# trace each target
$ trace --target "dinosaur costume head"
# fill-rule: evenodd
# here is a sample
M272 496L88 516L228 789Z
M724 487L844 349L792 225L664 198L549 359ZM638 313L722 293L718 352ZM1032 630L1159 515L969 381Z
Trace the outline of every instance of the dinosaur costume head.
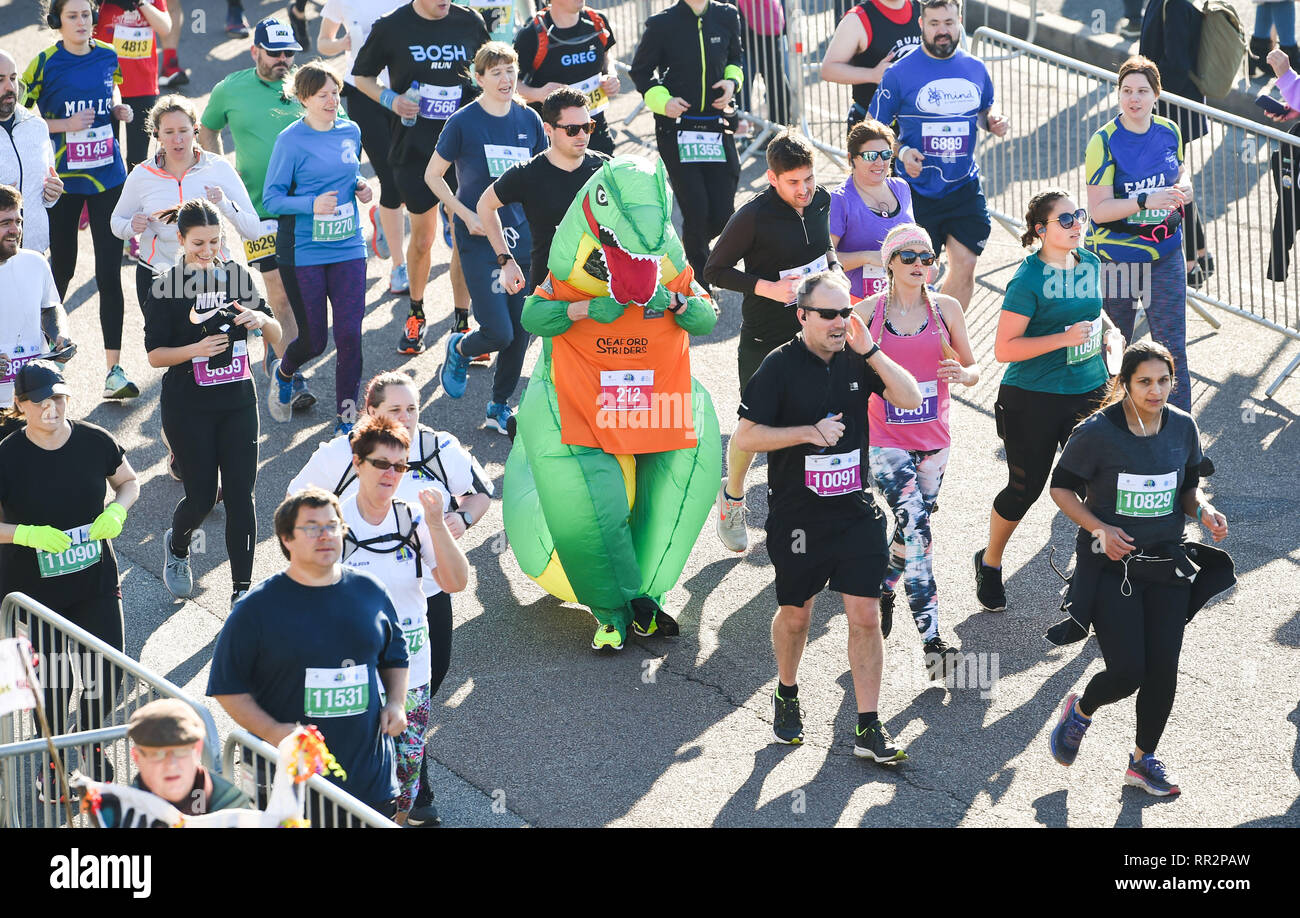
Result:
M658 282L671 280L685 265L684 251L671 225L672 197L662 160L652 164L640 158L620 157L604 164L581 189L565 217L557 227L548 262L549 271L591 295L609 295L622 304L645 304L654 296Z

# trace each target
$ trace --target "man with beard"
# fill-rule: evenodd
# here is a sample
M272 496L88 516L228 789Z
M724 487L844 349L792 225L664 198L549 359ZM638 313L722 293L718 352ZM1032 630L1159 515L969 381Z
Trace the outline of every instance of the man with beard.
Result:
M200 121L199 141L203 149L222 154L221 130L229 124L235 147L235 167L263 224L263 236L244 242L248 265L261 271L266 287L266 300L281 327L284 346L295 339L299 331L281 279L275 252L279 216L268 212L263 204L263 191L270 154L281 131L301 117L303 108L282 83L292 66L295 53L301 50L288 25L273 17L258 22L250 52L256 66L230 74L214 87ZM295 374L292 407L305 408L316 402L301 374ZM270 347L264 367L269 365Z
M19 76L15 60L7 51L0 50L0 126L7 136L8 144L0 143L0 183L16 187L26 199L21 217L24 227L26 248L43 253L49 248L48 210L63 192L63 183L55 171L53 151L46 121L36 113L16 105Z
M923 0L921 17L922 53L912 53L888 67L868 110L871 117L895 128L901 144L896 158L911 186L915 221L927 230L937 249L947 247L948 272L940 292L955 297L965 310L973 292L975 265L992 229L974 153L976 125L1002 138L1008 132L1009 120L993 110L994 90L985 64L958 47L961 17L960 0Z

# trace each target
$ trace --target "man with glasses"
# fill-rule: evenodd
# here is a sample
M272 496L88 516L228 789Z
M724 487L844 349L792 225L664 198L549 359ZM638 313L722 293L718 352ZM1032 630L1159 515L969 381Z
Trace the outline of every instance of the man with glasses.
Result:
M770 141L766 149L768 188L741 206L729 220L718 239L704 269L707 283L743 293L738 352L738 373L741 392L769 353L792 339L800 331L794 308L795 292L802 277L830 269L842 271L830 239L829 218L831 199L829 193L815 182L813 163L814 148L807 139L787 128ZM727 446L727 477L720 487L715 527L721 541L731 551L742 552L747 549L745 478L754 456L740 450L733 438ZM743 258L744 271L735 267Z
M255 585L234 607L218 636L207 690L238 725L275 746L301 724L315 724L347 776L345 784L331 774L328 779L390 818L396 811L397 788L393 738L404 732L408 668L407 646L394 607L385 587L373 576L341 566L344 527L339 501L331 492L309 488L285 499L275 511L274 532L289 563L287 569Z
M768 550L773 562L778 609L771 628L779 682L773 698L775 740L797 745L803 742L803 723L798 699L797 670L806 643L814 597L826 586L841 593L848 622L848 656L858 711L854 753L879 762L897 762L907 757L893 742L877 714L883 659L879 596L888 558L884 516L864 486L863 460L868 444L867 405L873 391L904 411L918 408L923 400L915 378L883 353L851 306L848 283L840 274L824 271L805 277L798 286L796 314L803 331L767 356L744 390L734 442L747 453L769 452L769 511L766 525Z
M225 809L246 808L252 803L241 790L218 775L211 773L201 765L205 731L202 722L189 704L176 699L158 699L136 710L129 720L127 734L132 744L131 757L139 772L132 786L163 798L185 815L197 816Z
M302 116L302 106L286 89L283 81L293 65L295 53L302 50L287 25L272 16L257 23L250 53L256 66L230 74L214 87L200 121L199 140L203 149L222 154L221 130L228 126L235 146L235 167L263 224L261 237L244 242L248 265L261 271L266 287L266 298L275 319L280 323L285 347L297 337L299 331L282 282L275 253L278 228L277 215L268 213L262 201L266 173L272 150L279 133ZM292 408L306 409L316 402L301 373L295 373ZM268 344L264 369L273 357Z
M525 277L510 252L497 211L503 206L516 203L522 206L532 237L530 276L527 280L527 289L531 290L546 280L549 252L556 228L581 188L609 157L587 148L596 125L587 108L587 97L571 87L560 87L545 97L541 110L544 131L550 147L529 160L510 167L483 192L476 209L501 267L500 283L508 294L524 289Z

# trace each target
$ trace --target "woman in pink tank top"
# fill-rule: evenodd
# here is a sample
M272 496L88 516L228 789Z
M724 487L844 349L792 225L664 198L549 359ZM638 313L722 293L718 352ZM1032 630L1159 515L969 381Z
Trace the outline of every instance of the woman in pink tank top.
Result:
M888 635L898 581L902 578L914 620L925 646L925 663L931 679L946 678L958 665L961 653L939 638L930 520L949 455L949 386L956 383L971 387L980 379L960 305L954 298L931 292L926 285L935 250L926 231L914 223L898 225L886 235L880 257L889 274L886 292L858 303L875 341L888 356L915 376L924 399L920 408L901 411L873 394L869 403L869 461L872 478L894 514L895 526L890 548L890 562L881 593L882 631Z

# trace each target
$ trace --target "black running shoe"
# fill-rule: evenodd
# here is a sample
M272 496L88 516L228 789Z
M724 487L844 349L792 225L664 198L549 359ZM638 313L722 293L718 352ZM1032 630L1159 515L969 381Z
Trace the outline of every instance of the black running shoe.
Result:
M798 697L787 700L783 699L774 691L773 698L773 730L775 738L778 742L795 745L803 743L803 726Z
M948 645L940 637L936 637L924 644L924 662L930 681L945 680L958 669L962 656L960 651Z
M877 721L864 731L855 727L855 737L854 753L856 757L869 758L879 763L891 763L905 760L909 757L902 748L896 746L882 722Z
M410 810L407 816L406 825L413 828L424 827L437 827L442 823L436 807L432 803L416 805Z
M1002 612L1006 610L1007 600L1000 569L991 567L983 563L984 549L979 549L973 557L975 573L977 600L984 610L990 612Z
M880 599L880 623L882 636L887 638L892 630L893 616L896 597L895 590L883 590Z

